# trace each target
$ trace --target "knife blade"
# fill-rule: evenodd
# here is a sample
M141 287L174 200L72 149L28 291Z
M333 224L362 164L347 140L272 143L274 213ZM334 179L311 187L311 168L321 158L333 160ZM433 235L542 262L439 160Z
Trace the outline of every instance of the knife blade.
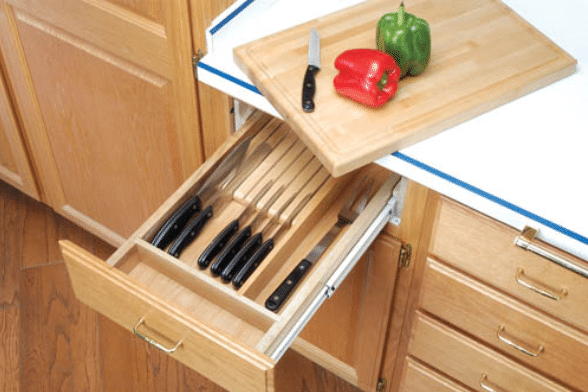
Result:
M203 202L207 194L230 174L234 170L240 165L251 142L252 137L248 137L241 142L228 154L211 174L200 188L197 193L181 205L164 223L152 239L151 244L161 249L165 249L182 230L192 217L195 214L201 210Z
M215 209L220 208L233 197L233 193L248 177L271 152L272 148L265 140L243 161L234 174L234 177L220 187L216 188L210 197L210 203L207 208L201 211L180 233L167 252L177 258L190 243L192 243L213 215ZM277 140L276 145L280 144L286 137L288 133L286 133Z
M304 111L308 113L313 112L315 108L314 97L316 90L316 75L321 68L320 59L320 36L317 30L314 27L311 31L308 49L308 64L303 81L302 98L302 107Z
M198 260L198 265L202 268L207 268L213 259L219 254L235 233L239 230L240 226L246 222L254 211L254 208L271 187L273 184L273 180L270 180L258 193L237 218L230 222L213 240L202 253Z

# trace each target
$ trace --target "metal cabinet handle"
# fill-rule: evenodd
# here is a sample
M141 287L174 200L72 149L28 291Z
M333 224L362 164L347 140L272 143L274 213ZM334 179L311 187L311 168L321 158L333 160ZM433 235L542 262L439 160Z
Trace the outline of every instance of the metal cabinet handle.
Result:
M487 379L488 379L487 375L484 373L482 375L479 383L481 388L486 391L491 392L506 392L502 389L497 387L490 384Z
M151 338L139 332L138 330L141 325L145 323L145 316L142 316L133 328L134 334L150 344L163 351L168 354L172 354L183 344L182 340L178 341L175 345L171 347L167 347Z
M499 340L529 356L536 358L544 351L544 347L542 343L538 348L534 350L530 350L524 347L519 343L515 343L512 338L507 337L504 331L505 329L504 325L500 325L497 332L497 336Z
M516 279L517 283L529 289L546 297L556 301L560 301L568 295L567 289L563 288L560 291L560 293L553 293L551 289L547 287L542 285L544 287L538 287L538 283L532 283L528 281L525 277L524 273L524 269L519 267L517 270Z
M532 242L537 234L538 230L526 225L521 234L516 237L514 241L515 245L525 250L530 251L553 262L578 274L584 277L588 278L588 269L558 255L554 254L550 251Z

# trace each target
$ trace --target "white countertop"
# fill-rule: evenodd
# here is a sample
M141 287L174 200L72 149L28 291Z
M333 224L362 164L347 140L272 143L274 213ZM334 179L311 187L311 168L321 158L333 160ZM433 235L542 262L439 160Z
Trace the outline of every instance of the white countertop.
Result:
M579 61L577 72L573 75L455 127L425 141L378 160L378 163L386 167L520 230L527 224L539 229L538 237L588 261L588 209L584 202L587 195L585 181L588 164L588 31L584 24L588 17L588 0L567 0L555 3L549 0L505 0L504 2ZM209 84L274 115L278 114L232 61L232 47L259 37L259 33L252 33L238 23L245 24L250 7L267 6L283 15L291 15L292 25L304 22L306 18L301 13L307 0L290 1L282 0L280 6L276 0L248 0L239 2L213 23L211 29L218 29L209 36L209 53L199 65L199 80ZM322 4L320 12L325 15L333 4L343 7L362 2L357 0L331 0L314 4ZM270 33L284 27L282 18L281 27L275 24L276 17L267 22L269 30L261 29ZM225 27L235 22L239 32L237 38ZM264 22L257 18L255 26L262 26ZM288 9L288 13L283 13L282 7ZM288 4L297 6L289 9Z

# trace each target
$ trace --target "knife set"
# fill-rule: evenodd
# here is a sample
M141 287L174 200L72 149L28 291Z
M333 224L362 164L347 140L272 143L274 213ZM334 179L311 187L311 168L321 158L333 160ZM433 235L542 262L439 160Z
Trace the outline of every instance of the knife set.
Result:
M150 223L151 227L143 237L150 256L130 268L129 275L152 285L154 280L170 296L179 301L187 301L186 287L216 303L219 290L223 293L220 298L234 296L274 312L283 311L283 304L291 302L293 292L309 290L316 282L315 274L306 274L311 268L320 276L325 273L323 259L330 259L334 249L345 249L349 244L340 245L340 238L346 231L363 230L348 228L377 194L389 173L375 166L334 179L286 124L277 119L257 113L250 121L247 133L235 137L235 145L227 149L215 163L207 163L178 190L177 195L161 208L166 210ZM387 200L390 195L385 192L377 198Z

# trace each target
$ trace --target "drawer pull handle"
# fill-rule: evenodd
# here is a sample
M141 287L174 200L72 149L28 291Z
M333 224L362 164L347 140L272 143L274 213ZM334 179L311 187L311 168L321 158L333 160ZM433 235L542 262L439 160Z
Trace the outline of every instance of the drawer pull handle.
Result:
M171 347L167 347L151 338L138 331L141 325L145 324L145 318L146 317L142 316L133 328L134 334L150 344L163 351L168 354L172 354L183 344L182 340L178 341L175 345Z
M551 288L545 287L538 287L537 283L533 284L526 279L525 280L524 269L522 268L518 268L516 276L516 281L521 285L529 289L546 297L556 301L560 301L568 295L567 289L563 288L560 291L560 293L553 293Z
M522 344L515 343L512 338L507 337L504 331L505 329L504 325L500 325L497 332L497 336L499 340L527 355L535 358L539 356L544 350L544 346L541 344L538 348L533 351L525 348Z
M555 254L548 250L532 242L537 234L538 230L526 225L521 234L516 237L514 241L515 245L525 250L527 250L551 261L580 275L588 279L588 269L577 264L560 256Z
M504 392L504 390L495 386L491 385L488 381L488 377L484 372L481 377L480 382L479 382L482 389L489 392Z

